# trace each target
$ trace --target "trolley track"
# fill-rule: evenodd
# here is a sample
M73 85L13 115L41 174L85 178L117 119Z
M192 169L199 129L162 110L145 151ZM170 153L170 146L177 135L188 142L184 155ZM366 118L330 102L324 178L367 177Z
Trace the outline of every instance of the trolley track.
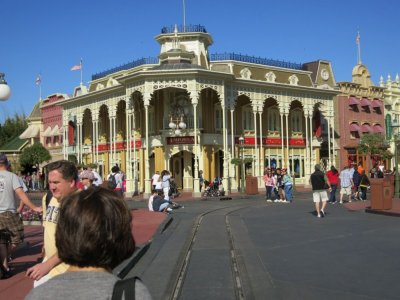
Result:
M188 272L194 253L194 249L200 238L200 231L204 222L217 215L221 218L224 218L224 228L219 228L219 230L224 231L227 239L227 249L229 257L230 270L232 277L232 283L235 299L242 300L246 299L246 298L243 288L243 282L242 277L245 270L241 270L237 258L237 252L235 248L235 243L231 225L229 220L229 216L241 210L260 205L260 203L248 203L234 205L210 210L203 213L198 216L193 226L192 232L186 247L183 251L182 255L183 259L180 263L178 275L176 279L171 293L169 299L174 300L181 299L182 293L185 286L185 281L187 280Z

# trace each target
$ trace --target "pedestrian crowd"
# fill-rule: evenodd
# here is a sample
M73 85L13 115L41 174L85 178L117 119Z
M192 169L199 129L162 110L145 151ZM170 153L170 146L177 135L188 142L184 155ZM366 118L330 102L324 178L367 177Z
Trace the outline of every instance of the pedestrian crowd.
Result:
M283 168L266 168L264 173L263 180L265 184L266 190L266 198L267 202L291 203L293 198L293 179L287 169Z
M25 299L84 299L88 298L105 299L128 299L123 295L134 294L136 299L152 299L145 285L138 278L121 279L112 274L113 269L134 255L135 245L131 229L132 217L126 203L118 190L122 188L122 183L118 185L119 180L117 175L117 186L112 190L96 184L97 172L87 168L79 172L74 163L64 160L49 163L46 167L49 191L42 197L42 206L35 206L24 192L24 182L16 175L10 171L10 165L6 155L0 153L0 279L7 279L13 275L9 263L11 254L24 240L24 226L19 214L26 205L35 212L43 212L42 222L44 231L43 260L27 269L26 276L34 280L34 287ZM112 173L118 174L119 170L113 168Z
M175 181L168 170L163 170L162 172L156 171L152 178L152 194L148 200L148 207L149 211L160 212L164 212L171 213L173 209L182 208L182 206L177 203L172 201L174 197L179 196Z

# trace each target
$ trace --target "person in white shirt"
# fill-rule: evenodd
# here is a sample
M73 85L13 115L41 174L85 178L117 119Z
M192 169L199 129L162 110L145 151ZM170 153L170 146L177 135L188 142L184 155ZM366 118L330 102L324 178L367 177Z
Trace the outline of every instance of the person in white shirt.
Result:
M156 171L154 175L152 177L152 182L153 192L156 188L157 182L159 181L160 177L159 171Z
M97 186L101 186L103 183L103 181L101 177L97 171L90 168L87 169L92 172L94 176L94 178L93 185Z

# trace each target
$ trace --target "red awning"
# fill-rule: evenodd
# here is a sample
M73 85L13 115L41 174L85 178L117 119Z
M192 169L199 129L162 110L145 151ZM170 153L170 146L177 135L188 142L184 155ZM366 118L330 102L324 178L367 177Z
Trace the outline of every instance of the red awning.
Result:
M349 100L349 105L360 105L360 101L355 97L350 97Z
M359 125L357 123L353 123L351 124L350 125L350 132L358 132L360 129Z
M369 124L363 124L361 127L362 132L365 133L369 132L370 134L372 131L372 129Z
M373 126L373 131L376 133L383 133L384 131L384 130L381 125L377 124Z
M382 108L382 102L379 100L373 100L372 103L372 107L375 108Z
M364 98L362 98L360 102L361 102L361 106L370 106L371 104L371 103L368 99Z

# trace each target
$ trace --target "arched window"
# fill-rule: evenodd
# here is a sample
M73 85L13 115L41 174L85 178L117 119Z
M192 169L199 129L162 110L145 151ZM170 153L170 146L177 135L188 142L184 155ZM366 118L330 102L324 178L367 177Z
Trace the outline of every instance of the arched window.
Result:
M220 105L218 104L219 105L214 105L214 107L215 115L214 113L215 119L215 126L216 130L221 130L222 128L222 117L223 119L222 113L222 109Z
M270 131L279 132L280 130L280 115L278 109L275 107L274 107L268 110L268 130Z
M291 112L291 126L292 132L294 132L298 133L303 131L302 126L302 112L300 109L296 109Z
M242 112L243 128L245 130L254 130L254 126L253 111L251 105L247 105L242 108Z

